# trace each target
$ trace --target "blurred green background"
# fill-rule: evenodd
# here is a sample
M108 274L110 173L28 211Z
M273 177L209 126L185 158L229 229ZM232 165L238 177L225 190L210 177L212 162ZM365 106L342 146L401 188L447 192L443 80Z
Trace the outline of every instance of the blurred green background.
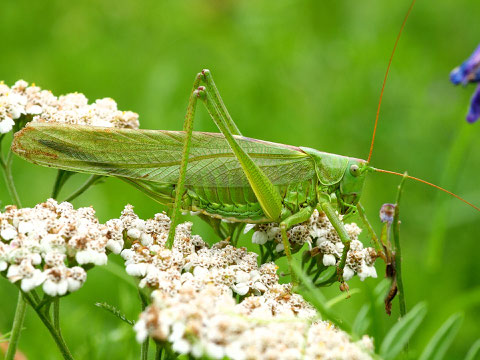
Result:
M108 96L116 100L120 109L139 112L142 128L180 130L195 73L209 67L231 114L245 136L289 144L306 146L329 152L363 158L367 158L377 102L389 55L409 2L376 0L356 1L281 0L153 1L98 0L70 2L62 1L1 0L0 5L0 31L1 35L0 78L10 85L21 78L59 94L79 91L91 100ZM372 165L421 177L448 188L479 205L478 179L480 175L480 124L466 125L464 118L473 88L456 88L448 82L449 71L469 56L480 40L480 2L465 0L420 1L415 7L399 45L385 93ZM411 344L412 354L423 348L433 332L451 314L460 310L467 316L447 358L463 358L469 346L479 337L480 308L479 213L449 196L417 183L407 182L401 209L404 275L408 308L425 299L429 305L429 314ZM62 300L62 324L65 337L77 359L138 358L139 348L129 327L93 305L107 300L135 319L140 307L134 288L102 268L92 270L84 288ZM133 204L137 213L146 219L163 208L119 179L108 179L73 202L76 207L93 205L101 221L118 217L125 204ZM49 197L56 170L40 168L15 158L14 175L24 206L33 206ZM60 359L53 341L33 312L29 309L19 347L31 359ZM382 203L394 201L399 178L377 173L368 179L362 200L372 222L379 230L378 211ZM367 279L363 284L356 277L349 285L362 291L338 307L345 318L352 321L380 279ZM16 288L4 280L0 281L0 331L5 334L11 327L17 295ZM395 323L398 313L396 301L391 318L379 311L376 321L386 330ZM196 130L217 131L202 108L197 118ZM215 238L202 222L195 220L194 231L212 242ZM60 195L66 196L87 178L77 174ZM2 178L0 182L0 200L7 205L10 201ZM337 285L324 291L329 298L339 294ZM380 278L385 268L378 264Z

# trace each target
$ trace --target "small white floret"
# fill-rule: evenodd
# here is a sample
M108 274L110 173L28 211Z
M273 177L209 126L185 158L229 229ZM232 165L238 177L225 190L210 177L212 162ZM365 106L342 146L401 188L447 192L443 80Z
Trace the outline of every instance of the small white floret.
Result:
M35 269L31 277L22 279L21 285L21 289L25 292L29 292L31 290L40 285L44 282L46 277L44 273L40 270L39 269Z
M38 105L32 105L27 109L27 113L33 115L38 115L42 113L43 111L42 107Z
M126 266L126 270L127 274L132 275L130 276L142 277L146 275L147 269L148 264L144 263L140 263L136 264L134 263Z
M82 286L83 282L79 280L74 279L69 277L70 278L67 278L68 287L68 291L71 292L77 291Z
M26 234L30 232L34 229L33 223L31 222L29 222L21 221L18 226L18 232L22 234Z
M106 245L106 248L113 252L116 255L121 253L123 247L122 242L109 239Z
M0 122L0 134L4 134L10 132L15 124L15 123L12 118L11 118L7 116L1 121Z
M63 279L57 282L50 279L47 279L43 284L43 291L47 294L53 297L54 296L60 296L65 295L68 289L68 283L66 279Z
M136 334L136 339L138 343L143 343L146 339L148 336L148 331L146 325L146 323L144 319L140 319L140 320L136 322L133 328L135 330Z
M252 237L252 243L256 244L263 245L268 241L268 236L266 232L260 231L255 231Z
M184 339L177 339L179 340L175 340L172 344L172 348L176 353L183 354L188 354L190 351L191 347L189 343Z
M245 283L239 283L234 285L233 284L232 288L236 293L242 296L248 293L249 289L249 286Z
M132 228L127 231L127 236L132 239L139 239L142 234L142 233L139 229L135 228Z
M17 230L12 226L8 226L10 227L7 227L0 232L0 236L5 240L8 241L14 239L17 234ZM0 132L1 134L1 130Z
M350 267L346 266L344 267L343 276L344 280L347 281L351 279L354 275L355 274L353 270Z
M336 259L334 255L330 254L325 254L323 257L323 265L326 266L332 266L336 265Z
M279 243L277 244L275 249L277 253L279 253L283 251L284 251L284 247L283 243Z

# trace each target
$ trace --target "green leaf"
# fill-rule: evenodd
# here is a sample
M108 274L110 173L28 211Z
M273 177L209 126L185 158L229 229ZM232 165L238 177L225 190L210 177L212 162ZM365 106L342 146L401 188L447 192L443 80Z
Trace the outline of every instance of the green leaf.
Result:
M427 312L427 307L425 303L419 303L393 326L386 336L380 347L380 355L386 360L395 358L400 353L423 320Z
M350 325L344 321L340 319L333 313L331 309L326 306L326 299L325 297L301 268L299 265L292 261L292 270L294 271L301 282L306 288L307 291L302 293L302 294L317 310L320 314L330 321L339 328L349 333L351 332Z
M475 360L476 358L479 353L480 347L480 339L478 339L471 347L468 352L465 358L465 360Z
M372 320L369 316L370 309L371 305L367 304L364 304L358 313L355 319L352 327L352 331L356 336L360 337L366 333L371 324Z
M463 314L457 313L449 317L437 331L425 348L419 360L438 360L443 359L444 356L460 328L463 320Z

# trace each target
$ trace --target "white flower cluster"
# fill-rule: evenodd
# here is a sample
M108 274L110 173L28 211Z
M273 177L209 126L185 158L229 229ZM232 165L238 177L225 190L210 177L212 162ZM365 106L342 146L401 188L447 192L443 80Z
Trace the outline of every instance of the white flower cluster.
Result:
M86 280L86 270L81 266L104 265L107 261L106 248L110 249L118 254L123 246L122 231L115 227L115 222L109 222L104 225L99 223L92 208L82 208L74 210L72 204L65 202L58 204L54 199L50 199L45 202L37 205L33 208L26 208L18 209L14 206L7 206L5 212L0 214L0 270L12 283L20 281L22 290L27 292L41 285L45 293L51 296L61 296L79 289Z
M207 283L212 283L225 289L243 296L249 294L259 295L266 291L268 287L278 282L277 267L274 263L267 263L257 267L257 254L248 251L244 248L236 248L225 242L220 242L210 247L197 235L191 235L191 223L185 223L177 226L174 244L172 250L164 248L170 226L170 219L164 214L157 214L154 219L144 220L138 218L131 206L126 206L120 218L128 239L133 242L130 248L122 251L122 256L125 260L127 274L141 278L140 286L163 290L169 293L173 293L186 284L190 284L198 288L203 288Z
M156 290L152 295L153 303L141 315L134 328L137 332L137 340L142 343L149 335L156 340L170 342L174 351L181 354L189 354L196 358L222 359L226 357L233 360L260 359L284 360L309 359L371 359L369 353L374 349L371 339L367 337L356 343L352 342L347 334L333 327L330 323L294 315L291 303L292 295L286 286L275 285L262 296L250 296L238 305L228 293L212 283L200 290L191 285L181 287L175 295L169 295ZM268 301L290 305L274 307L283 309L276 314L268 305Z
M322 261L324 266L333 266L337 265L341 258L344 245L325 214L315 210L309 220L291 228L287 233L292 247L300 247L305 243L309 243L312 254L322 256ZM377 257L377 253L375 249L370 247L364 248L363 244L358 240L361 229L354 223L344 225L351 240L350 249L347 254L347 260L343 276L345 281L350 280L356 273L362 281L368 277L376 278L377 275L374 263ZM252 236L252 242L261 245L263 245L270 241L276 242L276 251L281 253L284 249L281 237L280 229L276 223L254 225L246 227L246 232L253 228L256 230Z
M222 359L225 355L232 359L297 359L303 357L307 359L327 358L336 359L371 359L367 352L374 349L369 337L358 343L352 343L347 334L336 329L328 322L318 321L317 313L300 295L292 293L290 285L278 283L277 267L273 262L257 266L257 254L248 251L244 248L235 248L224 240L210 247L198 236L191 234L191 222L177 226L174 244L172 250L164 248L170 226L170 219L164 214L157 214L154 219L144 220L138 218L131 206L127 206L122 213L120 220L129 248L122 251L127 273L140 278L140 286L155 289L152 293L152 303L141 315L135 326L138 341L142 343L149 335L156 340L170 342L175 352L199 357L206 356L213 359ZM233 293L244 296L242 301L237 305Z
M92 104L88 104L88 100L82 93L72 93L58 97L54 95L48 90L43 90L39 87L32 84L31 86L23 80L19 80L10 88L2 82L0 85L0 135L11 131L16 121L23 115L28 115L32 117L34 122L55 122L106 127L135 128L139 128L138 114L128 111L124 112L117 109L117 104L113 99L107 98L97 100Z

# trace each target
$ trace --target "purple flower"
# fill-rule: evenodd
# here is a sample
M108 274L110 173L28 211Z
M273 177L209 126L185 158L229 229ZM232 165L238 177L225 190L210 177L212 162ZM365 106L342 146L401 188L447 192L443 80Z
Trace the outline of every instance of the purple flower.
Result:
M480 82L480 44L469 58L451 72L450 77L451 82L456 85L460 84L465 85L471 83ZM476 89L472 97L469 110L466 118L469 123L475 123L480 117L480 83Z
M393 220L395 212L395 204L388 203L384 203L386 204L383 204L380 210L380 219L382 223L386 223L387 221L390 225L393 221Z
M480 84L479 84L476 89L471 99L471 101L469 111L466 118L469 123L472 123L477 121L480 117Z
M458 67L452 70L450 74L450 79L452 83L456 85L460 84L465 85L470 82L480 82L480 44L466 61L465 61Z

